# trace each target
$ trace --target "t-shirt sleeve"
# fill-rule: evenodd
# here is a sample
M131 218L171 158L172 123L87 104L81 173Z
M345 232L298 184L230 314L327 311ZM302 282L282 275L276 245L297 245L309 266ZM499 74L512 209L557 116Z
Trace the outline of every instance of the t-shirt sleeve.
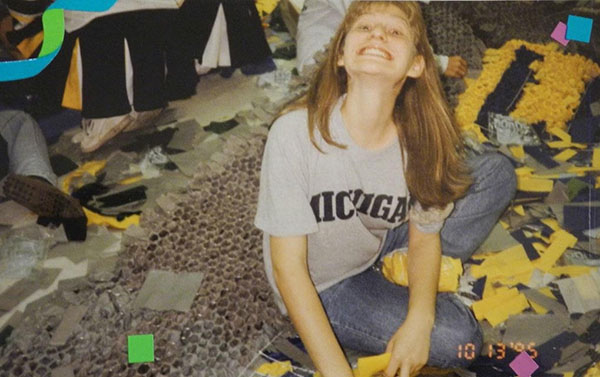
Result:
M289 236L309 234L318 231L317 223L310 204L308 185L308 154L310 145L307 145L308 136L305 117L300 116L296 113L289 113L278 119L273 125L270 130L264 152L260 176L260 186L257 213L255 219L255 224L258 228L271 235L278 236ZM304 136L301 131L307 132Z
M415 204L411 208L409 212L409 221L415 224L420 231L426 233L436 233L440 231L444 224L445 219L447 218L454 208L454 203L449 203L445 208L441 209L432 207L427 210L424 210L419 202L415 200Z

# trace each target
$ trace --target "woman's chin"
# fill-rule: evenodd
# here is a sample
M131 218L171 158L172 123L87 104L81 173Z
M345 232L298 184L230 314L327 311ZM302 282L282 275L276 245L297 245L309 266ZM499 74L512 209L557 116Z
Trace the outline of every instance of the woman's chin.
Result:
M385 69L381 65L373 64L364 64L348 73L350 77L369 79L369 78L374 79L380 80L382 79L387 81L390 83L398 82L402 79L401 75L396 71L389 68Z

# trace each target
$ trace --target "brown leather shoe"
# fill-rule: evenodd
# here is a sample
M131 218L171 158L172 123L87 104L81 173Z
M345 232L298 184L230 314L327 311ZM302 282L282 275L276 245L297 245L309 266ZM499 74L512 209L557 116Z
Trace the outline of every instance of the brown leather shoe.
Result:
M58 189L42 179L20 175L11 175L7 177L4 186L4 192L5 196L29 209L38 215L43 217L62 218L71 219L75 218L86 217L78 200L62 192Z

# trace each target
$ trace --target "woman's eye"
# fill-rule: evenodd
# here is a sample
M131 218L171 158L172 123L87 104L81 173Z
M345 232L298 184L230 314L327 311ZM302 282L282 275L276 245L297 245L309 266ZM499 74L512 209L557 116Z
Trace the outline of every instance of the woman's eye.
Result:
M391 35L394 36L401 36L402 34L400 30L396 29L391 29L390 32Z
M365 31L369 31L370 30L370 26L365 24L361 25L359 25L359 30Z

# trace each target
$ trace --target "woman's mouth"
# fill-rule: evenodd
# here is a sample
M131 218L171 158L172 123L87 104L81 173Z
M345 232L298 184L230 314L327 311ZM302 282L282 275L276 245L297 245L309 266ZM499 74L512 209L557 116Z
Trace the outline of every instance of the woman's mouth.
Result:
M391 60L391 55L386 51L382 49L375 47L364 47L366 48L362 48L359 52L359 55L363 55L380 57L389 60Z

